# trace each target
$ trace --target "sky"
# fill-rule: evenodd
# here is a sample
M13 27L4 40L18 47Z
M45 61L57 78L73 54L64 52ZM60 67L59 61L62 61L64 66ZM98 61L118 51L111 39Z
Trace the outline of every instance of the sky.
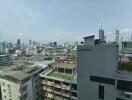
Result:
M101 23L103 24L103 28L105 31L105 36L106 34L108 40L110 40L114 39L114 34L116 29L119 29L122 37L126 39L130 39L132 31L132 0L0 0L0 41L4 41L15 42L20 37L22 41L28 41L29 39L38 41L42 42L59 41L67 42L65 41L78 41L82 40L84 36L88 36L92 34L95 34L97 38L98 36L98 31L101 25Z

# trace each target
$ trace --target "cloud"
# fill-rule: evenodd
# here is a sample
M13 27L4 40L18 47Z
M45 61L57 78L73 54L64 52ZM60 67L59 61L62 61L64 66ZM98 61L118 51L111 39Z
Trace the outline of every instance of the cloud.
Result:
M132 29L126 28L122 29L121 28L120 33L125 33L132 32Z

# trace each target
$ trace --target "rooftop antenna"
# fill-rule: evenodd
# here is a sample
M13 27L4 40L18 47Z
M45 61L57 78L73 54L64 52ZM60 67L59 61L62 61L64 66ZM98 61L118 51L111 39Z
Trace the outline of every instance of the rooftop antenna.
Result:
M101 27L100 27L102 30L103 23L101 20Z

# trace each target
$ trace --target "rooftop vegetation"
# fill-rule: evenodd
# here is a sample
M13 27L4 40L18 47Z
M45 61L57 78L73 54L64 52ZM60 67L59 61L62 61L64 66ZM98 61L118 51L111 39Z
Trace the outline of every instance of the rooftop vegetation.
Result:
M50 76L62 79L66 80L70 80L72 76L72 74L62 73L54 71L50 73L49 76Z
M121 70L128 71L132 71L132 61L128 62L121 62L117 65L119 66L118 69Z

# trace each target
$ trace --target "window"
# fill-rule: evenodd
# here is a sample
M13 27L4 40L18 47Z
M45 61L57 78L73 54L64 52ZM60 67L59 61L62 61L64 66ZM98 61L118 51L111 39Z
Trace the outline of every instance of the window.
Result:
M3 97L6 99L6 96Z
M6 92L6 89L3 89L3 92Z
M6 83L2 82L2 85L5 86L5 84Z
M10 88L10 84L8 84L7 87Z
M27 93L23 95L23 100L25 100L27 98L28 94Z
M117 89L124 91L131 92L132 92L132 82L130 81L118 80L117 83Z
M126 99L116 98L116 100L124 100Z
M35 89L38 89L40 87L37 85L36 84Z
M27 86L25 86L21 89L23 92L27 90Z
M106 84L115 85L115 80L110 78L101 77L95 76L90 76L90 81L101 83Z
M104 86L99 85L99 93L98 97L99 99L103 99L104 100Z

